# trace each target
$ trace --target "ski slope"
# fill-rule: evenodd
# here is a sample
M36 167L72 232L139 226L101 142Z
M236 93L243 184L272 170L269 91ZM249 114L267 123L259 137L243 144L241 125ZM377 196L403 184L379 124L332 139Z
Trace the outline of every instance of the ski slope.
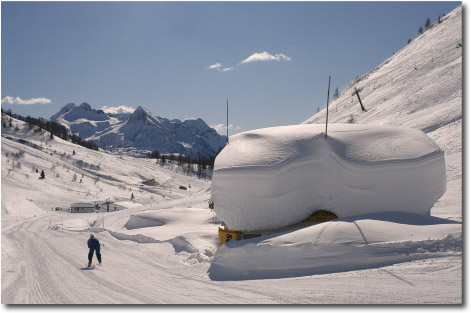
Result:
M363 103L368 111L360 114L357 99L351 96L353 84L331 106L329 117L332 122L345 122L353 115L356 124L399 125L422 130L445 151L447 190L432 209L432 216L392 215L387 212L377 215L359 215L289 232L217 246L218 217L207 207L212 182L187 175L175 167L157 165L153 160L89 150L29 129L22 122L13 120L13 128L2 128L1 148L2 282L2 304L352 304L462 304L462 131L462 53L457 41L461 40L461 6L445 17L440 25L436 25L359 81ZM72 213L50 210L57 207L67 209L70 203L104 201L109 198L125 209L101 213ZM103 265L87 269L87 240L91 232L102 242ZM153 178L159 182L159 186L144 186L142 181ZM325 116L322 111L308 123L322 123ZM46 178L41 180L35 169L44 170ZM192 187L183 191L180 186Z

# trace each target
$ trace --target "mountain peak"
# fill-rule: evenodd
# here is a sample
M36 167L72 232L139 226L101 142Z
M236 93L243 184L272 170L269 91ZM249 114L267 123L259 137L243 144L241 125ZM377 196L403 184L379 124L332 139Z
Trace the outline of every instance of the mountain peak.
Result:
M146 123L147 121L152 120L152 121L156 120L152 113L151 114L148 110L141 106L138 106L135 110L131 115L127 123L128 124Z
M78 107L81 109L87 111L91 111L92 109L91 110L91 105L85 102L84 102Z
M200 118L196 119L188 119L183 122L184 125L188 127L190 127L194 129L205 130L206 130L210 127Z
M60 112L68 112L75 108L76 107L78 106L74 103L69 103L67 104L60 109Z
M51 120L56 120L61 116L62 116L67 113L71 111L78 106L74 103L68 103L59 110L59 112L52 116L51 115Z

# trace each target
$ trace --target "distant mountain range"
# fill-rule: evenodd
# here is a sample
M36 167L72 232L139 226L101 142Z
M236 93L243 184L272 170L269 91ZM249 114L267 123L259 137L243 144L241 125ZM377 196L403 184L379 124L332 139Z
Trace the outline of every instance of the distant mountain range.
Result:
M149 151L157 150L163 153L178 153L193 157L203 156L208 157L216 155L226 143L226 136L221 136L212 128L207 125L202 119L198 119L181 121L177 119L171 120L155 116L146 109L140 106L131 114L112 114L99 110L92 109L90 105L84 102L80 105L70 103L61 108L59 112L51 116L51 120L65 126L68 130L84 139L93 141L102 149L111 150L126 148Z

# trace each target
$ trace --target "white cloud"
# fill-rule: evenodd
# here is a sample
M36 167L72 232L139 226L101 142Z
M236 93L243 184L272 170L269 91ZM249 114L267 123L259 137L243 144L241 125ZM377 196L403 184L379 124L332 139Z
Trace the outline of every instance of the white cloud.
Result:
M14 105L12 104L21 105L27 105L44 104L48 104L53 102L49 99L45 98L41 98L21 99L20 97L16 97L14 98L10 96L7 96L1 100L2 105L3 104L7 104Z
M230 71L234 69L233 67L224 67L223 69L223 65L220 63L216 63L207 67L206 68L206 69L215 70L222 72Z
M210 65L206 68L208 69L217 69L219 70L222 65L221 63L214 63L216 64Z
M105 106L104 106L100 109L102 110L106 113L115 114L128 113L132 113L136 110L133 108L128 106L122 105L122 106L113 107Z
M255 53L251 55L247 58L241 62L241 64L253 62L264 61L278 61L282 60L287 61L291 61L291 58L283 54L278 54L272 55L269 53L265 51L259 53Z
M273 55L267 52L268 51L264 51L259 53L254 53L244 60L239 63L238 65L246 63L256 62L263 61L291 61L290 57L283 54L277 54ZM204 69L216 70L222 72L230 71L234 70L234 67L223 67L223 64L219 63L215 63L215 64L209 66Z
M216 130L219 134L226 135L226 124L222 123L221 124L211 125L212 128ZM238 126L234 126L233 124L229 124L229 130L240 130L240 127Z

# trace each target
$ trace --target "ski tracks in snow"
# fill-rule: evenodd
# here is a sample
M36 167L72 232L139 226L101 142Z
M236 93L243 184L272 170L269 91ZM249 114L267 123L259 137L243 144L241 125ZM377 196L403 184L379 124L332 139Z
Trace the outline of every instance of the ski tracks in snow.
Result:
M53 230L48 229L48 218L26 220L4 231L2 245L7 244L10 253L4 256L3 265L6 270L2 276L2 302L9 304L84 304L117 303L121 304L196 303L275 303L279 300L261 291L255 290L249 286L240 286L236 289L221 283L211 281L206 274L208 264L200 263L189 265L186 261L192 255L186 252L174 254L171 243L152 243L148 245L162 245L162 250L133 242L116 240L110 235L105 241L109 239L102 251L103 265L97 265L92 269L86 269L87 256L86 237L83 233ZM164 259L161 254L170 253ZM191 267L197 266L199 270L195 271ZM92 263L97 264L95 255Z
M10 262L16 262L17 266L15 271L16 277L12 282L2 288L2 303L68 304L107 303L155 303L155 299L148 298L130 288L124 288L118 280L118 284L105 278L106 272L105 267L97 267L93 270L87 271L79 270L85 267L87 251L85 239L79 235L66 238L67 244L63 245L59 237L51 236L51 232L47 233L32 229L41 225L41 221L27 221L17 229L12 229L5 237L21 252ZM47 223L42 223L43 227Z

